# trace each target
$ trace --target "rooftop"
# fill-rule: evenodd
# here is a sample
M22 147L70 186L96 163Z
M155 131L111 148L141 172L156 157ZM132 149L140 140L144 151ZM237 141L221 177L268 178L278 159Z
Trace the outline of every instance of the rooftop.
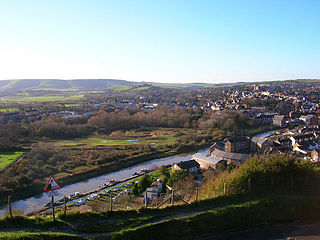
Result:
M241 162L246 160L250 158L250 154L234 153L227 152L216 149L210 154L214 157L218 158L229 159L237 161L241 161Z
M192 158L192 159L196 160L200 160L210 162L216 164L222 160L224 159L220 158L219 158L211 156L207 156L206 154L197 153L193 155Z
M184 161L176 164L182 169L189 169L195 167L200 167L200 164L194 160L190 160L188 161Z

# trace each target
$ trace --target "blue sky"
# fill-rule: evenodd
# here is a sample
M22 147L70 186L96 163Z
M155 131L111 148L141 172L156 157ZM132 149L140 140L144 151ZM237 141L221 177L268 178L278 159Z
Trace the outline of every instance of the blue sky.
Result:
M46 1L0 0L0 79L45 78L71 79L78 78L113 78L133 81L182 82L205 82L212 83L307 78L320 78L320 1L316 0L303 1L299 0L207 0L178 1L170 0L152 1L126 0L113 1L101 0L64 0Z

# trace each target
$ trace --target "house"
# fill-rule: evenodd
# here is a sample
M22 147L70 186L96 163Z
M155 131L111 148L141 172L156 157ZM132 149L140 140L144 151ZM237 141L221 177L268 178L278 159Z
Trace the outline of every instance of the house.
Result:
M147 200L151 200L151 201L155 200L159 198L159 188L156 186L152 186L146 189L147 196Z
M246 137L234 137L236 138L231 138L224 140L224 151L231 153L235 153L248 152L250 151L250 138Z
M309 115L304 115L299 118L302 121L307 125L318 125L318 118L315 116L311 114L307 114Z
M286 116L282 115L275 115L273 119L273 126L278 126L282 128L282 127L286 127L287 126L286 121L287 121Z
M304 156L304 158L307 158L307 156L311 156L311 152L306 146L302 145L301 145L298 143L297 143L293 145L293 151L300 154Z
M213 156L209 156L205 154L197 153L192 156L192 159L196 161L200 164L200 168L203 169L208 169L210 167L214 169L215 169L217 164L221 161L223 161L223 159L214 157Z
M160 195L160 191L162 190L162 186L163 187L160 179L157 179L157 181L153 183L152 184L150 187L148 187L143 195L144 196L143 201L144 203L145 201L145 193L147 196L147 202L150 202L158 199Z
M184 161L173 165L172 169L175 170L187 170L191 173L195 173L199 171L200 169L200 165L197 161L193 160L188 160L190 161Z
M292 140L292 145L296 144L297 143L301 143L307 141L312 141L316 139L316 138L315 134L311 133L307 134L298 135L290 137L291 142Z
M320 154L318 153L320 153L319 149L314 149L311 153L311 160L313 161L317 161L317 163L320 159Z
M255 124L262 125L271 125L273 122L273 115L260 114L260 115L255 116L253 120L254 120Z
M292 143L291 139L287 138L281 138L277 140L277 141L282 147L287 149L291 149L292 145Z
M259 153L264 153L270 150L271 146L271 141L269 139L265 138L259 138L253 137L251 140L251 151Z
M223 151L216 149L211 153L212 158L213 157L218 158L223 160L227 160L228 163L232 163L236 165L240 165L241 164L245 162L243 161L250 159L250 154L238 153L234 153Z
M291 119L295 119L300 117L301 115L301 113L296 111L291 111L290 113L289 111L289 116Z
M213 152L215 149L224 150L225 146L223 142L221 141L219 141L215 143L211 146L210 146L209 151L210 155L212 151Z

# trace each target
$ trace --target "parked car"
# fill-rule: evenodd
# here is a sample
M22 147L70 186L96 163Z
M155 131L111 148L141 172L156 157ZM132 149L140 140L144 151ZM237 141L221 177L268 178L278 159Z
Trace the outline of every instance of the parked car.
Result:
M76 193L72 194L68 197L70 199L68 200L73 199L74 199L82 196L83 195L79 192L74 192Z
M87 196L87 200L92 201L90 200L94 200L94 199L99 197L98 194L91 194L88 198Z
M45 204L44 203L44 207L51 207L52 206L52 202L51 201ZM58 204L58 202L56 202L55 201L54 206L57 206Z
M86 201L83 199L81 199L74 203L75 206L80 206L84 204L85 204Z

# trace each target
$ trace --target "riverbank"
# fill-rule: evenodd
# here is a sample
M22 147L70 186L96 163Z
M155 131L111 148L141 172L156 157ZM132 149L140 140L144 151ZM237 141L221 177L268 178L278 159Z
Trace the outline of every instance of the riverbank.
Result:
M60 190L59 189L57 198L60 197L67 196L76 192L87 192L97 188L97 186L103 185L108 181L112 179L118 180L120 179L124 179L131 176L142 169L151 169L158 168L162 166L171 165L178 162L189 160L195 152L191 152L193 153L176 155L163 158L160 158L141 163L128 168L113 172L97 177L73 184L65 186ZM46 193L40 193L42 194L23 200L16 201L12 203L12 209L19 209L23 210L25 214L27 214L40 208L46 203L50 200ZM4 214L7 209L7 206L4 206L4 208L0 209L0 216ZM205 148L197 151L201 153L207 152L207 148Z
M152 129L148 131L139 132L113 133L107 136L81 138L66 141L64 140L49 140L40 142L32 145L32 149L23 156L23 160L14 165L8 167L1 172L0 177L1 181L0 190L0 205L5 204L9 195L14 199L23 199L40 194L48 178L52 175L57 179L62 186L65 186L79 182L132 166L150 160L182 153L187 153L206 146L210 145L214 139L209 132L200 132L195 129Z
M120 177L124 178L132 175L134 171L139 171L139 169L146 167L143 163L152 164L146 168L151 168L159 162L159 163L164 161L164 164L171 164L175 162L185 161L190 159L192 154L189 155L191 156L181 157L177 154L184 154L193 153L198 150L209 147L212 143L211 141L205 143L196 145L191 144L182 146L178 149L172 149L169 151L150 154L139 157L129 159L121 162L121 165L110 165L106 168L100 168L98 167L85 173L71 174L63 178L57 178L57 180L62 186L62 195L67 195L80 190L85 192L94 189L101 184L106 182L105 178L116 178ZM15 208L24 209L22 210L29 209L32 211L38 208L38 204L42 206L48 200L42 200L48 198L42 194L43 185L38 189L37 194L29 192L18 192L12 195L12 200L19 204L14 205ZM3 195L2 210L2 215L6 208L7 197ZM133 169L138 165L141 167L135 170ZM85 189L81 189L83 184ZM163 160L167 158L169 160ZM18 200L23 199L25 200Z

